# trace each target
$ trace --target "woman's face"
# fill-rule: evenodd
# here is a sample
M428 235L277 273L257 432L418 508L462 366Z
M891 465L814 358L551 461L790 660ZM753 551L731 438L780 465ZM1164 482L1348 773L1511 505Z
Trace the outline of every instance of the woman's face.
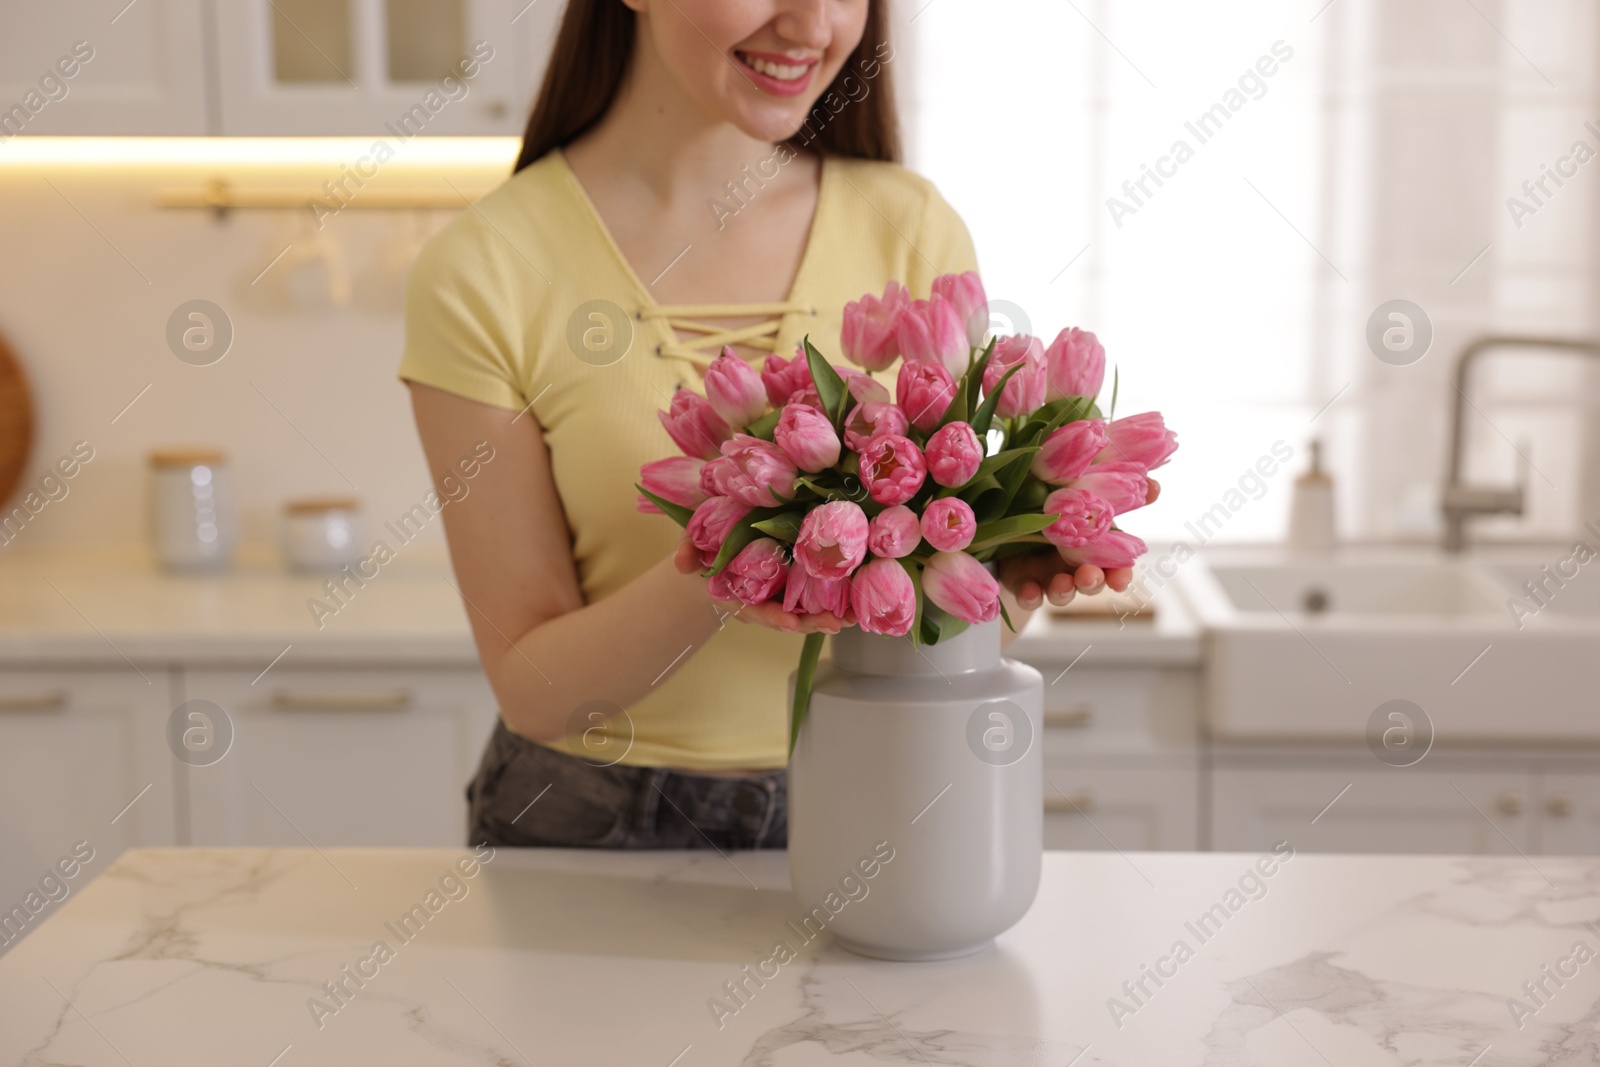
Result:
M707 112L733 124L750 136L775 143L793 135L860 42L870 0L625 0L642 15L640 27L672 79Z

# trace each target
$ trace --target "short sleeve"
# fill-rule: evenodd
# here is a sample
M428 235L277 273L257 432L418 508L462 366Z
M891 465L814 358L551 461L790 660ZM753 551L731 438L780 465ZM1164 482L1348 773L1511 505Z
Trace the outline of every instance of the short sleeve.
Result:
M913 292L926 292L935 276L951 273L976 272L978 268L974 245L966 226L958 214L930 183L927 190L919 251L921 255L915 259L915 267L930 272L928 278L917 278L910 283Z
M405 343L399 371L400 379L428 385L490 406L518 410L526 404L518 368L521 330L515 322L516 308L496 279L500 274L489 251L472 226L456 222L426 243L408 276L405 303Z

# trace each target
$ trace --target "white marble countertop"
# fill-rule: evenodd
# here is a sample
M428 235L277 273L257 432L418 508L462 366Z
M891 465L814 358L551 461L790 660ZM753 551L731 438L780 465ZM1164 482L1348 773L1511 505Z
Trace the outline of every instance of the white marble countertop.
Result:
M1039 900L1022 922L977 956L939 964L890 964L850 956L822 935L804 945L790 927L809 907L788 893L784 854L502 852L428 901L465 850L195 850L133 850L73 896L0 960L0 1063L97 1065L530 1064L747 1065L861 1064L1110 1065L1519 1065L1600 1062L1600 926L1599 859L1294 855L1252 879L1259 857L1233 854L1047 853ZM797 954L735 1002L724 985L756 971L784 938ZM337 1001L323 989L348 967L369 976ZM414 905L435 910L402 940L391 926ZM732 1009L717 1024L712 998Z
M256 665L267 662L292 642L297 665L344 664L476 666L478 661L459 593L443 556L418 553L391 562L341 604L323 590L327 577L293 573L270 558L245 559L229 572L175 576L158 568L147 553L133 551L5 550L0 557L0 664L125 666L125 659L139 664ZM1092 643L1085 665L1198 665L1201 653L1198 627L1175 595L1162 594L1153 618L1114 619L1062 618L1040 611L1009 652L1031 662L1069 662ZM338 611L319 620L307 603L314 598Z

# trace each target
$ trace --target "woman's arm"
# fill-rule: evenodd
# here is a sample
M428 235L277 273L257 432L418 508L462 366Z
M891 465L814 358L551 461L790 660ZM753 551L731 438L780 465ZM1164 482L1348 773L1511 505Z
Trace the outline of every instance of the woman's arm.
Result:
M483 440L495 449L494 461L483 465L469 496L443 510L452 564L468 611L477 649L510 730L546 743L564 737L571 712L586 701L601 699L625 708L645 696L675 666L686 660L685 648L699 648L720 626L721 612L708 596L703 578L680 573L668 557L610 596L585 606L574 565L570 539L541 428L530 412L515 420L512 412L471 401L432 387L410 382L414 415L436 486Z

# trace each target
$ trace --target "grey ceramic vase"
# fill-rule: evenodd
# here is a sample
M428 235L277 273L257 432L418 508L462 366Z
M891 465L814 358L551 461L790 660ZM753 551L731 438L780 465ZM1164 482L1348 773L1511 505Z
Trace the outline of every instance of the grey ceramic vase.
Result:
M1037 894L1042 848L1042 677L1036 669L1000 657L1000 622L979 625L931 647L848 628L830 640L831 656L818 669L810 706L789 766L788 854L792 885L810 928L825 926L839 944L860 954L891 960L937 960L978 952L1025 914Z

